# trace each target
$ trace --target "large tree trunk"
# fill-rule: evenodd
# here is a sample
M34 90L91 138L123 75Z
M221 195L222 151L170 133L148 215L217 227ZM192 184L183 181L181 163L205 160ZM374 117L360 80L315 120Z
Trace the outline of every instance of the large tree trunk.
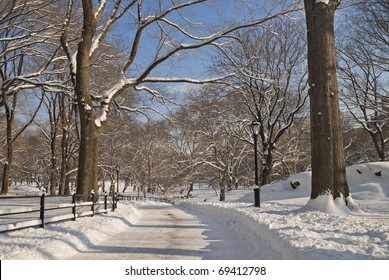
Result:
M76 82L75 93L77 97L81 134L79 155L77 181L77 194L81 194L85 195L89 194L92 189L97 193L98 176L97 167L97 154L98 128L95 123L96 115L92 107L92 101L90 93L90 53L92 41L94 35L96 23L94 15L93 0L82 0L83 12L83 26L82 39L78 46Z
M263 185L270 184L272 181L272 177L273 163L272 148L270 147L266 147L265 146L263 155L264 157L262 167L261 181L261 185Z
M98 160L97 152L98 134L98 129L94 122L94 116L90 119L87 117L90 115L94 115L91 110L90 114L84 113L82 117L80 116L81 137L80 146L78 166L77 183L77 194L81 194L88 195L92 189L93 189L97 195L98 180L98 170L97 166Z
M3 171L2 186L1 194L4 195L4 194L8 194L9 190L9 183L14 154L13 143L14 143L12 135L14 116L16 105L16 96L14 96L13 99L12 103L12 107L10 108L8 104L5 104L6 120L6 136L7 154L6 161L4 165Z
M321 195L329 193L335 198L343 197L347 203L349 192L346 176L344 154L343 140L340 116L337 79L336 74L336 61L334 27L334 17L339 1L335 0L326 1L304 0L308 34L308 57L310 109L311 115L311 142L312 146L311 150L312 164L312 189L311 198L314 199Z
M13 145L12 140L9 144L8 141L8 135L7 138L7 160L5 164L4 165L3 171L2 186L1 194L8 194L9 190L9 182L12 165L13 159Z

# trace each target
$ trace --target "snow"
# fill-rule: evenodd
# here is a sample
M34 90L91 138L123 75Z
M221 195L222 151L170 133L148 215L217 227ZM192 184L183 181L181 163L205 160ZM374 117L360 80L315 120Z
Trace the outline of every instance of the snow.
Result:
M316 5L318 3L323 3L327 5L328 5L330 0L317 0L315 1Z
M218 255L209 255L204 248L205 256L221 259L231 259L231 251L222 251L215 239L216 225L207 224L205 217L211 221L218 221L219 226L225 226L225 231L218 229L218 240L231 240L231 236L240 236L251 248L246 254L247 259L335 260L389 260L389 162L356 165L347 169L348 182L352 196L350 203L353 207L346 207L341 199L333 201L327 194L314 200L310 200L310 172L305 172L291 176L288 180L275 182L261 187L261 208L253 207L253 189L240 189L227 192L227 202L219 202L216 193L205 186L196 186L192 198L176 202L175 206L157 202L120 202L116 212L80 218L76 220L46 225L45 229L37 228L29 228L0 234L0 259L7 260L21 259L25 260L68 259L103 242L107 242L120 232L129 230L148 214L144 207L159 208L163 211L180 211L195 217L203 217L196 228L205 230L202 236L209 236L206 240L207 248L217 248ZM291 186L291 182L300 182L295 190Z
M105 122L107 118L107 112L109 111L108 109L108 105L104 104L105 105L102 105L100 116L96 118L95 123L97 127L101 127L103 121L104 122Z
M84 108L85 111L87 112L92 110L91 105L90 107L87 103Z
M114 235L119 231L128 227L128 223L133 223L139 216L139 211L134 207L125 207L122 205L116 211L107 215L96 215L93 217L86 217L80 218L75 221L70 221L53 224L46 224L45 229L39 228L31 228L5 233L0 233L0 259L16 259L31 260L35 259L39 260L48 259L66 259L82 250L86 249L91 244L96 244Z
M109 111L109 105L111 101L118 92L122 90L127 86L136 84L135 83L135 79L127 78L123 78L109 89L104 95L104 98L102 99L101 108L100 112L95 121L95 125L98 127L101 127L102 123L106 121L107 119L107 115Z

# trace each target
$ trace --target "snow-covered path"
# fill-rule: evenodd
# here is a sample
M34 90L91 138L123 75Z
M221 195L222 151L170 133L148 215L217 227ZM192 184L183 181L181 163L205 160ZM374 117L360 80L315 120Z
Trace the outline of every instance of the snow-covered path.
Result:
M135 224L129 224L128 228L112 237L77 254L71 257L71 259L149 259L157 260L170 259L233 259L237 260L242 259L258 259L260 252L256 252L250 244L250 240L244 239L239 236L230 228L228 223L214 220L200 213L195 213L184 208L181 208L166 204L144 204L139 207L142 214L140 218ZM259 242L253 238L252 242Z
M219 260L302 260L389 260L389 162L359 165L348 168L348 180L356 209L351 213L327 197L322 197L309 204L311 176L309 172L293 175L288 180L275 182L261 189L261 208L253 207L253 193L251 189L234 190L227 193L227 201L221 202L213 190L205 186L197 186L192 193L193 197L187 200L176 201L176 206L152 201L120 201L118 209L107 214L80 218L75 221L70 221L48 224L43 228L30 228L0 233L0 260L29 260L106 259L153 259L198 260L202 259ZM301 185L296 189L291 188L290 182L298 181ZM378 170L382 176L375 175Z
M207 243L202 236L205 226L193 216L187 214L170 205L165 204L143 205L139 207L142 213L140 219L134 224L112 237L72 257L72 259L189 259L201 259L203 251L202 248L206 247Z

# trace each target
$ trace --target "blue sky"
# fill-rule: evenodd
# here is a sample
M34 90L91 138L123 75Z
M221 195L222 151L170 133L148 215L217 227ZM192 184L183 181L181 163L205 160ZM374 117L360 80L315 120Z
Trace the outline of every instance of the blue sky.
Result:
M255 18L259 18L263 16L263 10L270 6L277 1L239 0L210 0L182 9L182 14L194 24L189 25L177 13L173 13L167 18L178 23L183 26L193 34L197 36L206 36L211 34L216 30L237 22L247 22ZM165 76L175 77L179 76L193 78L209 78L208 68L212 63L211 59L214 54L214 48L208 47L205 47L192 51L181 52L162 64L154 71L150 74L154 76L166 77ZM135 67L131 70L137 73L143 69L152 59L155 55L160 33L156 25L147 29L143 35L139 52L137 56ZM134 34L134 25L131 25L131 17L124 17L117 23L114 35L120 36L122 40L121 44L128 47L131 45ZM157 10L159 0L145 0L144 15L154 15ZM162 85L167 92L183 93L187 87L191 87L191 85L180 84L170 85ZM176 33L172 35L175 41L184 42L189 42L186 37L183 41L181 35ZM171 4L172 0L161 0L165 3ZM181 2L186 2L190 0L184 0Z
M249 0L243 1L225 0L219 1L212 0L190 6L181 10L182 14L194 24L187 24L178 13L172 13L167 18L179 24L196 36L206 36L217 30L237 22L246 22L261 17L261 9L267 9L271 4L278 1L259 1ZM172 76L177 75L187 74L192 77L204 77L204 65L209 63L209 59L212 54L212 48L206 46L205 48L188 52L181 52L168 61L163 63L154 74L164 75L168 74ZM152 60L155 55L158 43L160 32L156 25L151 25L143 34L139 53L136 60L137 68L132 69L137 72L146 64ZM125 43L130 44L134 35L134 31L128 23L128 19L123 19L120 24L118 30ZM152 1L145 1L145 5L143 9L144 15L154 15L158 1L154 0ZM183 35L176 32L168 34L177 42L189 43L188 38L183 39ZM164 1L164 3L172 3L169 1Z
M211 0L181 9L181 15L176 12L170 14L167 18L176 23L195 36L208 36L216 31L238 23L246 22L263 17L267 14L268 10L279 1L237 0ZM206 46L199 49L188 51L179 52L168 60L164 62L151 72L151 76L166 77L182 77L199 79L210 78L209 66L212 65L212 58L215 54L215 47ZM135 64L128 76L136 76L140 72L154 59L160 38L160 28L155 24L150 26L144 31ZM123 44L131 46L134 35L134 25L129 24L131 18L121 20L117 27L116 32L123 40ZM178 84L164 84L159 87L170 93L175 93L180 97L186 88L192 87L192 85ZM157 14L158 10L158 0L146 0L143 9L144 16L153 15ZM189 39L178 32L170 32L166 24L164 27L171 38L177 43L189 43L194 41ZM172 2L167 0L162 2L170 7ZM192 23L190 24L183 19L182 15Z

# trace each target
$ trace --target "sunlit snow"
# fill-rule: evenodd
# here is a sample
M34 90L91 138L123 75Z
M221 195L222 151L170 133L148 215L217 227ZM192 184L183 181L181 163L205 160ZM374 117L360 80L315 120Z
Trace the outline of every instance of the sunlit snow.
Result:
M198 224L199 230L204 225L204 240L208 245L204 248L217 248L221 240L229 240L227 236L228 232L233 232L249 244L253 252L263 252L263 254L253 255L247 252L247 257L265 259L389 259L389 162L356 165L348 168L348 180L355 209L351 210L343 204L324 196L310 201L310 172L293 175L289 179L261 187L261 208L253 207L253 188L241 188L227 192L227 202L219 202L216 193L205 185L196 185L191 199L176 201L175 207L191 215L202 215L225 225L225 232L219 233L217 240L212 234L213 225ZM159 207L165 205L158 202L128 202L122 201L114 213L82 218L77 220L47 225L45 229L31 228L0 234L0 259L67 259L124 231L131 231L131 227L145 216L144 205ZM232 257L222 252L218 252L218 257L228 259ZM296 189L291 187L291 182L299 182Z

